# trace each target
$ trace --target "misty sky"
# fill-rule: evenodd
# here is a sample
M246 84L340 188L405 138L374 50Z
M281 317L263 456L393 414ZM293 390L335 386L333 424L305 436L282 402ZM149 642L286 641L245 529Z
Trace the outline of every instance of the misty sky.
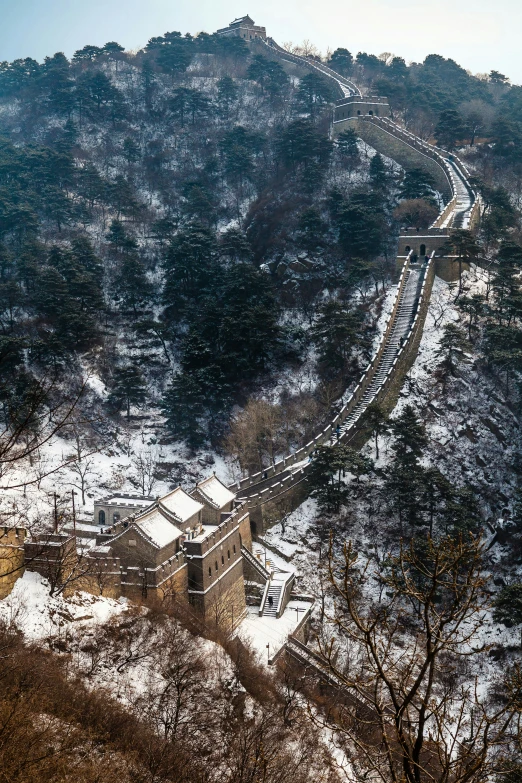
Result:
M518 0L472 0L439 0L429 3L424 0L34 0L0 0L0 61L29 56L39 60L57 50L69 55L86 44L102 45L107 41L116 40L128 49L141 48L151 36L174 30L195 34L202 30L210 32L247 13L279 42L310 40L324 52L328 48L346 47L353 53L364 51L378 55L384 51L403 56L406 60L422 61L427 54L436 53L452 58L474 73L483 73L495 69L507 74L514 83L522 83L522 3Z

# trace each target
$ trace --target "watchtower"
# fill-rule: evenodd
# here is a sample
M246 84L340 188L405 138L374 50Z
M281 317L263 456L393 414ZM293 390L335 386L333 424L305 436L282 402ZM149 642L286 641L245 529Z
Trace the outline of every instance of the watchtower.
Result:
M233 35L238 36L248 41L259 39L266 40L266 28L261 26L257 26L251 18L251 17L247 15L231 22L228 27L217 30L217 35L224 36L229 36Z
M391 113L388 98L381 96L369 96L363 97L359 96L343 97L337 101L334 113L334 122L338 122L362 116L389 117Z

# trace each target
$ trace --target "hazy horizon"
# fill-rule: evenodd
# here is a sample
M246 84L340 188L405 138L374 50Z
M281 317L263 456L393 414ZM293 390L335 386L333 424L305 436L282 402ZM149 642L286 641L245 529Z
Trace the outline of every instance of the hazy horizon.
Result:
M61 50L69 57L86 44L100 45L115 39L129 50L143 47L149 38L173 30L195 34L203 30L210 32L227 25L233 18L248 13L279 42L310 40L323 52L342 46L348 48L354 55L361 50L378 55L385 51L404 57L408 61L423 61L428 54L435 53L452 58L474 74L498 70L507 75L513 83L522 83L522 59L518 53L519 32L522 27L522 6L511 0L499 0L493 8L487 0L477 0L472 7L441 0L435 10L424 1L408 0L367 0L363 5L353 1L326 0L320 5L308 0L224 0L219 5L209 0L195 0L189 5L169 0L68 0L0 0L3 23L0 33L0 61L28 57L40 60Z

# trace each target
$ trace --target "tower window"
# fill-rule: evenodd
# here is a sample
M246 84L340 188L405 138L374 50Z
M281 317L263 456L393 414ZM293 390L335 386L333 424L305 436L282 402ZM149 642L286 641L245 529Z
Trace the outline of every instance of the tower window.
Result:
M215 571L218 571L218 561L215 561Z
M210 578L212 574L211 567L208 568L208 574Z

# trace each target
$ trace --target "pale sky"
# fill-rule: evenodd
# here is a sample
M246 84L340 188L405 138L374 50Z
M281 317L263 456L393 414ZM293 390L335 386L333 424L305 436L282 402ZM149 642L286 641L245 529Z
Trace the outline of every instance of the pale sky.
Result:
M508 75L514 83L522 83L522 3L518 0L429 0L286 0L123 0L0 0L0 61L29 56L38 60L61 50L68 56L86 44L101 45L114 39L129 49L141 48L151 36L174 30L195 34L202 30L210 32L247 13L278 42L310 40L323 52L328 48L347 47L353 54L364 51L378 55L385 51L402 56L408 61L422 61L427 54L436 53L452 58L475 74L496 69Z

